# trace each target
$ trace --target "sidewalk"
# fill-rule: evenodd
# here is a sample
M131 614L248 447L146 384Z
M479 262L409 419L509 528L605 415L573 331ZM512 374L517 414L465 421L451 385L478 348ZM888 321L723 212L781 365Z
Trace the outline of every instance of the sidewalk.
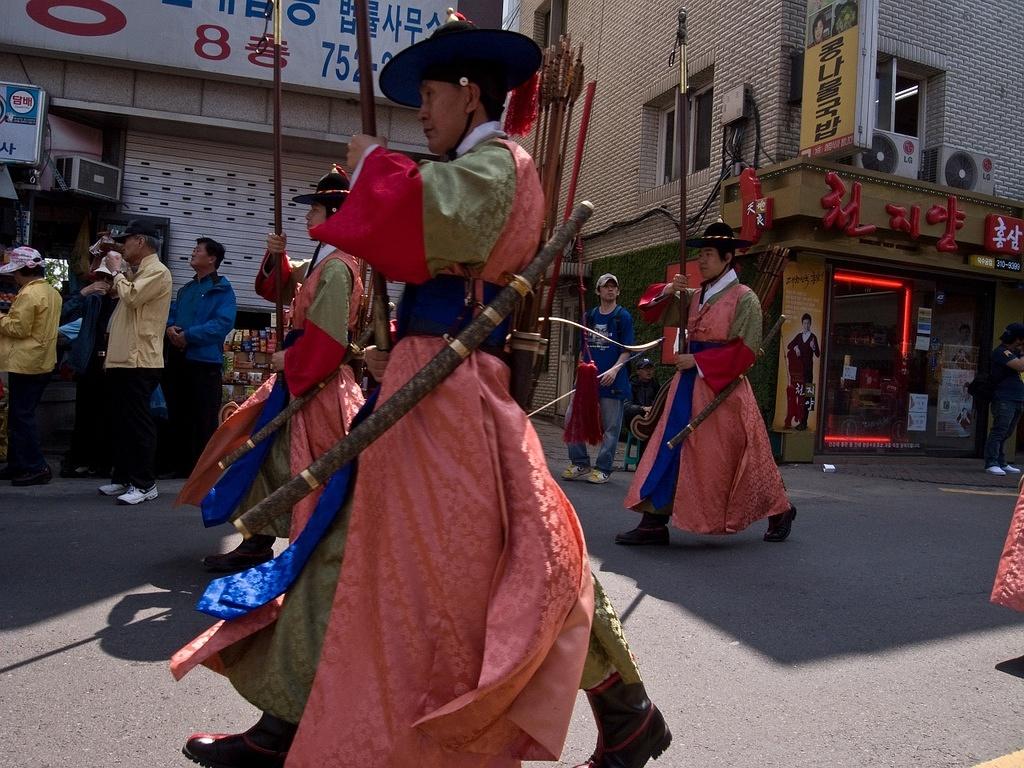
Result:
M828 463L835 465L837 474L842 474L891 480L930 483L955 486L973 486L988 487L1000 490L1017 489L1023 475L996 476L985 473L982 459L905 458L889 456L867 457L863 456L849 457L836 456L827 458ZM533 423L542 443L545 455L553 469L563 468L568 462L565 446L562 440L562 427L547 418L534 418ZM620 442L616 457L615 468L621 470L624 444Z

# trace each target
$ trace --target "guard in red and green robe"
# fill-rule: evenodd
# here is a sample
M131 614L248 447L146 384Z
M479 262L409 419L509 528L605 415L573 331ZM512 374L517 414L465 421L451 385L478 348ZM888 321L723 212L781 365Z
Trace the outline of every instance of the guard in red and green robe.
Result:
M734 238L731 228L721 221L709 226L702 237L688 240L686 245L700 249L698 263L703 280L700 290L688 288L685 275L676 276L672 283L650 286L639 307L647 322L679 325L681 305L686 307L687 346L677 357L677 372L671 382L664 409L649 443L657 449L645 451L624 502L626 507L643 514L638 527L618 535L615 542L622 545L664 545L669 543L668 520L680 529L700 534L733 534L766 517L770 519L765 541L781 542L789 536L796 511L790 502L772 455L764 422L749 382L744 379L679 447L669 448L668 441L687 427L730 383L750 369L761 343L763 314L756 294L739 281L734 268L736 251L751 244ZM685 294L687 301L682 305L676 294Z
M253 729L233 736L197 734L185 746L186 755L206 766L263 765L410 768L511 768L526 760L558 759L581 678L598 715L602 739L588 767L638 768L667 747L671 737L660 714L647 698L613 610L592 578L583 537L574 510L550 474L537 435L509 391L505 328L500 328L444 382L361 454L353 490L335 524L348 534L329 619L317 624L319 655L311 656L304 645L287 657L266 652L271 645L212 649L200 637L173 660L179 675L200 662L235 679L237 670L272 665L278 669L275 688L242 693L265 713ZM381 74L382 91L397 102L417 107L430 149L450 162L417 162L387 149L384 139L354 136L348 158L357 168L345 210L311 234L359 257L407 287L398 313L398 335L379 394L381 404L427 364L499 289L534 257L542 224L543 199L532 158L504 135L498 122L507 92L533 75L541 56L533 41L516 33L482 30L456 20L394 58ZM315 592L312 561L287 593L284 607ZM283 613L273 631L285 630Z
M345 434L364 398L349 366L342 366L351 330L355 328L362 289L359 264L348 253L318 244L313 259L297 262L288 259L283 235L268 235L268 249L256 281L256 291L268 301L276 301L278 290L291 306L291 328L282 350L273 353L273 365L280 373L272 377L216 430L176 502L201 506L208 524L238 517L315 460ZM289 515L227 553L206 556L204 563L211 571L232 572L251 567L272 558L275 537L291 538L301 531L315 506L319 494L312 494L298 503ZM340 368L339 374L284 425L224 476L218 462L242 445L290 399L306 394ZM338 212L348 192L348 177L336 167L319 180L315 193L296 196L294 202L311 205L306 217L308 227L314 227Z

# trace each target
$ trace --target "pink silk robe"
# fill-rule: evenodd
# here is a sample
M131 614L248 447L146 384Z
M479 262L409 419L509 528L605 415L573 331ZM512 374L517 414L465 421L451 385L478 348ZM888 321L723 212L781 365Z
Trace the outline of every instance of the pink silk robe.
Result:
M990 600L994 603L1019 611L1024 611L1024 488L1022 488L1017 500L1004 545L1003 551L999 561Z
M315 680L286 766L293 768L514 768L524 759L556 760L563 746L587 651L593 606L592 583L584 540L573 508L551 476L533 426L508 394L509 368L494 356L476 351L434 391L362 453L352 500L345 557ZM443 270L498 281L505 272L517 272L535 253L542 216L542 197L532 159L515 144L484 144L453 163L418 165L395 153L378 150L365 160L362 173L336 223L337 232L317 235L373 263L422 275L435 272L445 255L406 242L423 224L415 219L440 187L448 191L427 227L463 227L457 219L476 203L489 211L478 229L499 225L490 251L476 255L468 237ZM441 349L445 341L434 336L409 336L399 341L392 351L379 402L383 403ZM511 209L479 199L512 188ZM463 183L474 191L463 198Z
M781 476L773 458L764 422L749 382L745 380L683 443L672 511L672 523L682 530L703 534L732 534L743 530L757 520L787 511L790 505ZM700 306L694 294L690 303L688 326L689 338L694 341L731 341L737 338L734 323L739 302L757 300L747 286L735 283ZM699 414L721 389L753 361L754 350L741 338L741 343L697 353L697 362L705 376L698 376L694 387L691 418ZM673 436L665 434L665 423L670 410L666 407L639 465L624 502L627 508L634 509L641 505L640 491L654 463L658 446ZM757 324L755 345L759 346L761 315L759 310L754 320ZM679 382L678 372L673 379L668 397L671 402Z

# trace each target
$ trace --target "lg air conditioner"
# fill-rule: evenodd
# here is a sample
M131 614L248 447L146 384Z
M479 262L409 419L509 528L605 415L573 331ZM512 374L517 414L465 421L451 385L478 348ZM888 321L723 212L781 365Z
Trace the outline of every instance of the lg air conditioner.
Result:
M53 189L65 190L108 200L120 200L121 172L120 168L77 155L56 157L54 162L55 170Z
M994 193L994 160L990 155L947 145L941 145L924 150L923 163L922 178L927 181L957 189L982 193L990 195Z
M917 179L920 168L921 152L919 139L912 136L874 129L871 149L866 149L854 155L854 164L866 169L899 176Z

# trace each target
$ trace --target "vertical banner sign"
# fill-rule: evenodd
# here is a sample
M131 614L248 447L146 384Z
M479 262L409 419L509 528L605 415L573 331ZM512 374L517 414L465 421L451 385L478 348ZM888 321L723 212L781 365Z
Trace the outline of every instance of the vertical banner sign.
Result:
M22 164L37 165L40 160L43 130L45 123L45 91L35 86L0 82L0 164Z
M772 426L775 431L816 431L821 367L821 339L823 332L825 289L825 268L822 260L801 256L800 261L790 261L785 268L783 286L783 313L787 316L780 335L780 350L775 415Z
M800 142L800 154L815 157L824 157L847 154L855 147L871 147L873 120L872 112L877 54L877 30L878 0L809 0L808 7L804 61Z

